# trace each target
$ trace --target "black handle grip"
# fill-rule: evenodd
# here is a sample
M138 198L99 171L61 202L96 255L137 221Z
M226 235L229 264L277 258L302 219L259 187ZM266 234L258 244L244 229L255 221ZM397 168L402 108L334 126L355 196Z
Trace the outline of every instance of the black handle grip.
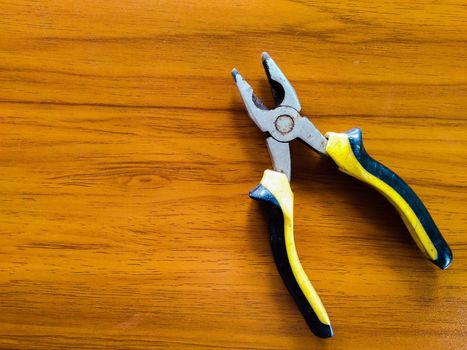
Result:
M446 269L452 261L452 252L425 206L409 185L391 170L368 155L363 145L361 129L356 128L344 133L328 133L328 143L326 151L338 165L341 170L358 179L371 185L384 195L396 208L415 241L424 254L436 265L442 269Z
M249 193L251 198L264 202L267 207L270 238L270 242L275 263L285 285L292 296L310 329L317 336L323 338L333 337L333 331L326 312L319 298L304 272L296 255L295 246L290 247L291 243L287 244L286 231L292 236L287 239L293 239L293 222L286 223L284 219L286 214L279 203L279 201L267 187L261 184ZM284 174L267 170L263 178L262 183L267 176L267 172L279 174L286 178ZM303 275L297 277L297 268L302 269ZM290 190L290 195L293 201L292 193ZM290 249L294 249L291 255Z

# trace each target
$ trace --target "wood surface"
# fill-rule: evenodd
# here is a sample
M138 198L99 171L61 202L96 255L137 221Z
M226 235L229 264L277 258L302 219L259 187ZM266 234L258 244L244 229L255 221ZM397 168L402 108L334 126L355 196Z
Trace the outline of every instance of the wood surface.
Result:
M467 3L463 1L365 1L192 1L0 1L0 51L0 349L467 349L467 237L466 233L467 133ZM454 252L451 268L443 272L422 257L394 209L376 191L337 171L333 164L297 143L292 148L296 243L301 262L327 308L336 336L324 341L312 336L277 273L270 250L264 211L246 195L271 165L263 136L247 115L229 72L235 65L270 106L272 100L260 61L260 52L268 51L289 77L301 99L303 110L323 132L362 127L367 151L402 176L422 198Z

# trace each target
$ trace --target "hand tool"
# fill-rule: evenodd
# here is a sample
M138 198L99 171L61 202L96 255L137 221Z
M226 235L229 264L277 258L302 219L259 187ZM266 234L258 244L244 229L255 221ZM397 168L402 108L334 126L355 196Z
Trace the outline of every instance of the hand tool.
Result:
M272 160L273 170L265 170L260 184L250 192L250 198L267 203L270 239L275 262L284 283L295 301L312 332L319 337L325 338L333 336L333 332L328 315L319 297L301 266L294 242L293 225L293 194L289 184L291 177L291 162L289 144L293 139L298 139L322 156L329 156L338 166L340 170L370 185L385 196L390 203L396 208L414 240L424 255L441 269L446 269L452 261L452 254L450 249L424 205L411 188L395 173L369 156L363 145L361 129L355 128L343 133L328 132L324 137L307 117L300 115L301 105L294 89L277 65L267 53L262 53L262 60L276 107L269 110L254 93L251 87L235 68L232 74L249 115L261 131L265 133L267 146Z

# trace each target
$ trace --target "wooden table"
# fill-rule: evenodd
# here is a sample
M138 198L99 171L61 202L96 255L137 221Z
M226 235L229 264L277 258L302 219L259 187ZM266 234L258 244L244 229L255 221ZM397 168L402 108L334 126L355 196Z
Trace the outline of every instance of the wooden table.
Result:
M467 133L467 8L464 0L438 6L435 2L380 1L376 2L214 1L107 1L1 2L0 34L0 348L5 349L389 349L467 349L467 237L466 233ZM321 159L300 144L293 145L293 188L296 200L296 243L301 261L328 310L336 336L328 340L317 339L309 331L277 273L269 247L266 222L260 206L246 195L271 165L262 134L249 119L229 73L235 65L270 106L272 101L260 62L260 52L269 51L291 80L301 99L303 110L323 132L362 127L367 151L401 175L423 199L454 252L454 264L445 272L423 259L394 209L374 190L337 171L332 162Z

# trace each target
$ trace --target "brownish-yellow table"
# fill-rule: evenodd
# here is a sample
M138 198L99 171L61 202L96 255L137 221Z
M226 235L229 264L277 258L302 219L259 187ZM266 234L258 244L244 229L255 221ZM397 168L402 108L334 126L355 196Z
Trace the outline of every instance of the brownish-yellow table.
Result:
M467 293L466 177L467 135L467 7L465 1L435 2L379 1L375 2L225 1L87 1L1 2L0 36L0 348L5 349L360 349L466 349ZM310 333L277 274L269 246L266 222L259 205L246 196L271 164L261 133L248 118L229 73L236 65L269 104L271 100L259 57L262 50L269 51L293 82L305 111L323 132L362 127L368 152L401 175L423 199L454 252L454 263L445 272L423 259L395 211L377 192L337 171L331 161L322 160L300 144L293 147L293 187L296 199L296 243L301 261L330 314L336 337L321 341Z

